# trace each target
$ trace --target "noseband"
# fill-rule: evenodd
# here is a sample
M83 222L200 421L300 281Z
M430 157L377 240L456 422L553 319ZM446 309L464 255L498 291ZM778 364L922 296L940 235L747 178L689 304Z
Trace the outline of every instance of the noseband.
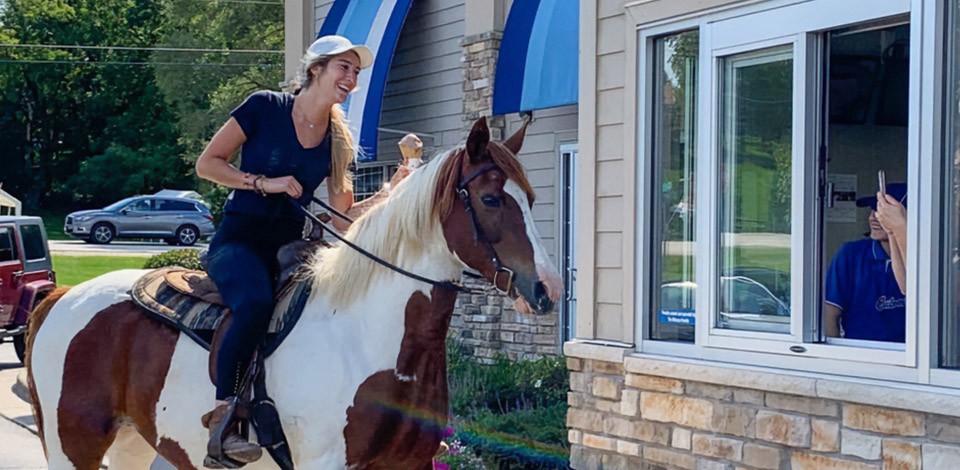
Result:
M501 169L496 165L491 163L486 163L458 183L455 189L466 211L471 216L474 239L477 243L485 247L490 255L491 261L495 269L493 284L496 290L505 295L511 291L515 278L515 271L503 265L494 248L487 238L478 220L470 199L470 194L467 185L481 175L489 171ZM291 197L287 197L291 203L298 207L311 221L327 231L333 236L362 255L381 265L398 273L416 280L427 283L440 289L479 294L484 292L479 289L474 289L449 281L436 281L407 271L388 262L347 240ZM334 215L350 223L354 220L313 195L312 201L329 211ZM501 289L498 282L501 276L506 276L506 287ZM473 277L483 277L465 271L464 274Z
M481 175L489 171L501 169L493 163L486 163L462 180L456 187L456 192L465 208L465 211L471 216L473 233L475 242L485 247L489 253L495 272L493 282L494 287L502 294L508 294L512 287L515 277L515 271L503 265L496 251L487 238L478 220L476 212L473 208L468 187L469 183ZM506 277L506 287L502 289L499 286L499 280L502 275Z

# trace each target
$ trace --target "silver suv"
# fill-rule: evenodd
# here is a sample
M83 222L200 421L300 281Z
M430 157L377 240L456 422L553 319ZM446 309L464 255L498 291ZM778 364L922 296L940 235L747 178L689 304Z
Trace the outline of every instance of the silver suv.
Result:
M119 201L101 209L80 211L69 214L65 220L64 232L92 243L103 244L109 243L115 238L161 238L171 245L192 245L202 238L212 235L215 229L211 212L202 202L186 198L149 196L134 196Z

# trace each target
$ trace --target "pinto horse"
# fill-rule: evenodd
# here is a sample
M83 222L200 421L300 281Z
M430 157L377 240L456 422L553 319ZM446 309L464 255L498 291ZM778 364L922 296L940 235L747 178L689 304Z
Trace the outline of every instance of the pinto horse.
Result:
M319 251L308 265L313 292L295 329L266 361L266 383L276 402L297 469L430 469L446 425L448 405L444 343L457 293L387 270L343 245ZM179 470L201 468L209 437L199 418L213 406L214 388L208 377L208 352L185 335L142 314L128 293L143 271L127 270L109 273L50 297L36 311L30 331L28 378L34 411L50 470L97 470L106 455L113 470L147 470L158 453ZM560 294L559 276L539 238L531 212L533 191L515 155L523 141L523 129L503 143L491 142L485 119L472 128L465 147L445 152L398 184L388 198L355 222L345 237L404 270L438 280L458 280L466 267L477 271L512 296L521 312L546 313ZM267 456L246 468L277 469Z

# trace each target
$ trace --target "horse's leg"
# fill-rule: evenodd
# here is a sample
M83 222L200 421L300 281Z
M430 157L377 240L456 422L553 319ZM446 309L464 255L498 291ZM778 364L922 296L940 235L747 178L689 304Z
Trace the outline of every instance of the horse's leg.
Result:
M157 454L153 447L137 432L135 426L125 425L118 430L116 437L107 454L109 468L119 470L149 470Z

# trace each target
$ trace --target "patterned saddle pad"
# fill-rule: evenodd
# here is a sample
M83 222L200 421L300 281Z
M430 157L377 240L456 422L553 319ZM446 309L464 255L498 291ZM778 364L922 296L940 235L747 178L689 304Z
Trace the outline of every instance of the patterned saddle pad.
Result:
M165 267L148 272L135 283L131 292L133 300L142 307L146 315L183 332L207 350L211 349L215 333L223 318L231 311L223 302L214 284L205 272L176 267ZM287 281L276 295L275 309L263 346L264 356L271 354L289 333L299 318L311 291L311 281Z

